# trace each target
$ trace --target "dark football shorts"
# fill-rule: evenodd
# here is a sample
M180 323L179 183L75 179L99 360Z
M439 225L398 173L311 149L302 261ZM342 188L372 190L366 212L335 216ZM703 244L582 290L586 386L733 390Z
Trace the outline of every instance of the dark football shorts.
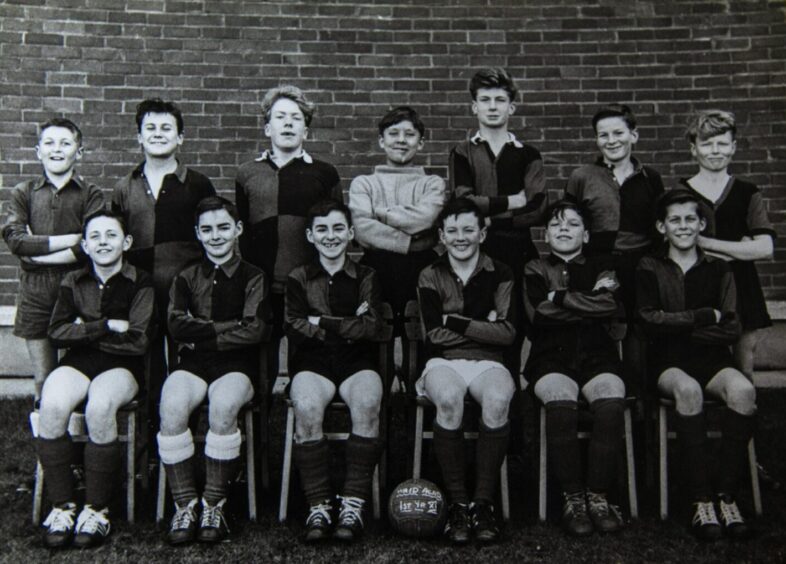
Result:
M144 386L144 356L136 355L122 355L114 354L90 347L71 348L59 362L59 366L65 366L73 368L88 377L91 381L97 376L107 371L115 369L126 369L132 374L141 390Z
M337 386L356 373L365 370L378 371L378 363L374 353L374 349L362 344L350 344L346 345L327 346L309 350L298 350L294 354L290 371L292 375L305 371L313 372L327 378Z
M13 334L24 339L46 339L50 320L59 292L59 287L63 278L71 270L65 269L45 269L47 270L25 271L21 272L19 289L16 301L16 314Z
M616 347L606 347L584 352L574 357L568 355L555 353L542 355L532 363L528 363L525 370L525 374L529 383L534 391L534 386L540 378L551 373L558 373L570 377L581 388L596 376L603 373L611 373L619 376L623 373Z
M181 370L189 372L202 379L209 385L223 376L231 372L239 372L245 374L256 389L259 369L259 354L255 347L251 349L240 349L224 351L196 351L188 349L181 350L179 363L172 368L171 372Z
M733 357L728 347L710 346L704 347L693 347L690 351L680 355L670 354L662 359L654 358L656 381L664 371L670 368L677 368L683 371L694 379L704 388L717 373L726 368L737 368Z

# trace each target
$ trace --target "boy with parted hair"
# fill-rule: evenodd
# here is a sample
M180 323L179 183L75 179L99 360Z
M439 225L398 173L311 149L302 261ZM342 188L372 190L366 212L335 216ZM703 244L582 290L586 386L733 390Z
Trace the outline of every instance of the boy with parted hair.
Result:
M65 118L54 118L40 125L36 154L43 167L43 173L36 178L21 183L14 187L10 197L9 214L2 230L3 237L12 254L19 257L21 266L20 285L17 296L14 335L25 339L33 370L36 400L40 397L45 378L57 365L57 350L47 341L47 330L62 279L69 272L79 268L84 263L85 255L80 245L83 219L104 207L102 191L76 174L75 167L83 154L82 133L75 123Z
M284 312L284 296L287 278L292 269L314 258L314 248L305 240L306 218L309 208L317 202L330 197L342 200L339 175L332 165L313 158L303 148L315 110L314 106L299 88L288 84L268 90L263 100L264 133L270 140L270 149L264 150L258 158L241 166L236 175L235 201L245 230L240 240L240 248L244 258L264 271L271 285L270 301L273 314L273 339L278 340L283 334ZM272 361L277 369L277 355L270 355Z
M439 176L426 174L423 168L413 164L417 154L424 147L425 127L416 111L409 106L399 106L387 112L378 123L379 145L385 151L386 163L375 167L373 174L356 177L349 187L349 205L353 218L357 240L364 249L363 262L376 270L379 276L383 298L393 309L397 329L401 329L406 302L416 297L417 278L420 271L438 257L433 249L437 242L434 221L444 205L446 196L445 183Z
M747 448L754 429L756 392L754 386L737 368L730 348L740 337L740 324L736 310L736 293L733 275L725 261L705 254L698 245L700 234L707 225L703 210L695 193L682 189L665 192L657 204L657 229L667 240L669 246L661 253L643 258L637 270L637 313L651 337L653 348L658 353L649 360L659 392L675 401L677 417L675 423L689 496L694 509L692 532L701 539L715 539L724 534L733 538L746 537L749 531L735 500L738 484L744 473ZM727 406L723 418L717 489L713 490L709 477L706 424L702 409L704 393L723 401Z
M510 434L509 405L515 391L515 383L503 360L506 351L515 340L516 329L511 320L514 308L512 298L514 281L510 268L482 252L481 247L487 232L483 215L475 203L464 197L447 203L437 219L439 237L447 252L420 273L418 287L418 297L425 333L427 361L423 374L416 384L418 394L426 396L436 407L437 413L434 423L433 445L450 505L445 533L453 544L469 543L472 531L479 542L492 542L500 535L494 515L493 504L500 467L506 455ZM482 406L476 450L476 475L474 496L471 500L466 488L463 422L464 400L467 393Z
M643 350L635 316L635 270L640 259L655 247L661 238L654 228L653 211L657 200L664 190L661 178L657 171L640 163L631 153L639 137L636 118L630 108L623 104L610 104L599 109L592 118L592 124L600 154L594 163L579 167L570 174L565 190L565 198L577 202L586 210L591 228L591 237L584 249L585 256L613 256L615 270L620 286L619 296L625 308L628 328L623 344L623 358L627 373L626 380L629 386L637 386L643 377Z
M379 286L374 270L347 257L347 248L354 235L349 209L342 202L327 200L314 205L308 212L306 238L318 251L318 258L293 270L287 280L286 303L286 333L294 348L289 372L293 374L290 392L295 411L295 435L294 460L310 510L306 523L306 543L327 539L332 531L333 538L350 542L358 538L363 532L363 511L368 498L373 475L382 447L379 437L379 414L383 391L382 381L377 371L376 344L383 330ZM337 392L349 407L353 427L346 444L346 474L335 527L329 469L329 447L322 428L326 408Z
M216 543L225 539L229 531L224 513L229 481L236 477L241 445L241 434L237 424L238 411L252 399L258 366L258 347L269 321L266 278L260 270L240 258L235 251L236 242L243 229L235 206L226 199L213 196L200 201L194 214L196 235L204 250L203 261L185 268L173 281L168 316L170 334L181 345L180 360L164 383L160 404L161 429L157 438L160 458L163 463L176 508L167 537L172 545L186 544L197 538L200 542ZM205 442L205 487L201 497L201 517L197 528L198 496L194 474L194 441L188 425L190 415L206 397L209 403L209 429Z
M66 275L61 285L48 332L52 345L69 349L44 383L38 422L37 452L46 476L46 489L53 508L45 521L44 544L52 548L64 547L71 543L81 548L100 545L111 531L108 506L115 491L122 458L122 449L117 439L117 411L135 397L144 383L144 355L148 346L154 307L154 294L151 278L125 261L123 255L132 245L132 237L126 233L122 218L112 212L99 210L86 218L81 246L90 259L90 264ZM86 399L85 416L89 438L84 450L85 483L85 505L74 524L77 509L72 473L73 445L67 428L71 412Z
M604 533L618 530L622 524L620 513L607 501L607 493L614 480L623 429L625 386L620 376L620 359L612 334L614 319L622 313L616 296L619 286L610 259L602 257L585 257L582 250L589 240L589 227L585 222L585 212L575 203L564 200L553 205L548 212L545 236L550 252L548 257L529 262L525 268L525 306L534 330L530 336L532 344L525 371L535 395L546 407L546 429L551 467L564 493L563 526L570 534L581 536L591 534L594 529ZM583 473L577 433L578 415L578 400L580 393L588 402L594 419L589 448L586 482Z
M128 262L152 274L155 288L158 322L158 332L151 346L150 394L153 401L157 401L166 372L164 357L164 337L167 332L166 318L171 284L176 275L189 265L200 260L203 251L193 235L193 215L197 205L202 199L216 193L211 181L204 175L186 166L178 160L177 153L184 140L184 121L181 111L175 103L157 98L145 99L137 105L135 119L138 133L137 137L145 159L116 184L112 196L112 209L123 216L135 243L128 255ZM153 418L151 432L158 426Z
M466 141L454 147L450 154L450 187L453 197L467 197L474 201L487 219L488 229L483 248L484 253L493 259L502 261L513 270L515 299L518 304L521 300L521 283L526 262L539 256L532 240L529 227L539 224L547 204L547 198L542 157L537 149L520 141L508 129L509 120L515 111L518 91L510 74L503 68L487 68L479 71L472 77L469 88L472 98L472 113L478 117L478 130ZM514 344L506 355L506 365L518 374L524 330L518 333ZM511 319L519 328L523 318Z

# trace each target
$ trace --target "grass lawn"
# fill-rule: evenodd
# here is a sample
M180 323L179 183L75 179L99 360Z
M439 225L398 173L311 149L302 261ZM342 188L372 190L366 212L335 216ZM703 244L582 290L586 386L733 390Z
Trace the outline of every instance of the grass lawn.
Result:
M300 562L558 562L565 564L575 562L786 562L786 490L763 483L764 518L754 521L756 535L748 542L732 543L724 540L713 544L698 543L686 530L687 510L682 506L676 466L672 466L671 521L661 524L657 514L657 491L645 489L643 468L638 468L641 518L616 536L595 536L579 540L567 538L555 524L537 525L536 461L529 453L537 446L525 439L521 456L510 456L512 522L507 524L503 539L494 546L454 548L441 541L417 541L396 536L382 524L371 523L365 540L349 547L329 543L315 548L301 545L303 502L297 495L292 497L290 522L284 526L277 522L278 487L260 495L261 513L258 524L245 523L242 489L237 492L237 515L232 542L213 547L196 545L178 549L168 548L154 524L152 490L138 504L138 523L130 526L119 518L113 519L113 534L108 544L92 552L62 551L55 556L58 562ZM30 402L19 400L0 400L0 504L0 562L23 563L44 560L54 556L40 545L40 530L30 523L32 476L35 458L27 420ZM775 479L786 483L786 390L764 390L760 393L757 447L760 462ZM409 461L411 452L406 445L406 420L398 415L391 427L391 461ZM274 414L274 438L272 458L273 484L277 484L281 455L281 418L280 407ZM391 484L405 479L406 468L390 467ZM741 499L745 514L753 514L747 488ZM552 503L549 515L556 516L559 507Z

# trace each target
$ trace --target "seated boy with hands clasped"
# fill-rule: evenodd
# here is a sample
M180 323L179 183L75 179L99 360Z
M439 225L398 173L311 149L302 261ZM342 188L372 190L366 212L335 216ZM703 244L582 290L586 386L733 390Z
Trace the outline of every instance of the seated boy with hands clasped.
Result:
M620 528L622 521L617 509L608 503L606 494L615 477L615 468L623 430L625 386L620 376L620 361L617 347L610 332L615 317L622 315L617 295L619 285L610 259L586 257L582 251L589 238L586 214L579 204L564 200L551 206L545 232L545 240L550 249L549 257L529 262L525 268L525 306L534 329L531 335L532 345L525 372L537 398L545 405L548 454L564 495L562 523L568 533L579 536L591 534L594 528L600 532L613 532ZM583 475L577 433L579 393L588 401L594 420L592 435L590 440L586 483Z
M668 248L658 255L642 258L637 271L637 312L650 336L655 350L650 367L656 376L659 393L675 400L677 414L675 425L689 495L694 507L692 530L701 539L715 539L724 534L734 538L744 537L749 531L735 500L738 483L744 471L748 444L754 429L756 392L752 383L737 369L730 348L740 337L740 324L736 312L736 294L733 275L725 261L706 255L697 244L706 223L697 195L684 189L674 189L662 196L657 205L657 229L667 240ZM704 392L726 403L722 426L722 438L715 497L708 473L707 436L705 418L702 411Z
M144 377L144 355L148 348L154 307L154 290L151 278L125 261L123 256L133 243L121 217L112 212L99 211L86 218L82 246L92 263L83 268L69 273L62 282L49 329L49 338L55 347L68 348L58 367L49 374L43 386L36 443L39 459L46 475L46 490L53 507L45 522L44 544L53 549L71 544L83 548L101 544L111 531L108 506L116 487L122 456L116 421L117 410L137 396ZM76 506L72 469L73 443L67 431L70 414L86 398L85 416L89 437L84 453L86 490L85 504L74 525Z

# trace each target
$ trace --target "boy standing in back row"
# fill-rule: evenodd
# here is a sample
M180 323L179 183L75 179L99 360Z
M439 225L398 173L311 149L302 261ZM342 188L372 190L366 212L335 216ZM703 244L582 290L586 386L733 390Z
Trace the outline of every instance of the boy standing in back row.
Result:
M482 249L491 258L502 261L512 269L515 282L513 300L521 304L521 286L525 263L539 255L530 235L530 227L539 224L547 204L547 196L541 155L535 148L519 141L508 129L508 123L516 108L517 89L509 73L501 68L487 68L477 72L471 80L472 110L478 119L478 130L466 141L454 147L450 155L450 182L453 198L467 197L475 202L487 218L488 232ZM523 330L518 332L515 343L506 354L505 365L518 376L521 348L525 334ZM523 316L510 320L522 328Z
M25 339L33 369L36 399L40 398L45 378L57 366L57 352L47 339L47 331L61 281L67 273L80 267L85 255L80 245L83 219L104 207L102 191L75 174L76 163L81 159L83 152L81 131L72 121L62 118L53 118L40 126L36 154L43 167L43 175L16 185L11 195L8 218L3 227L3 237L11 252L21 259L21 273L14 329L14 335Z
M363 263L369 265L378 273L384 300L390 303L394 313L395 325L400 330L407 301L415 299L417 280L420 271L438 257L433 249L437 242L436 232L432 225L445 203L445 183L439 176L426 174L423 167L413 165L415 157L424 144L425 126L415 110L406 106L399 106L389 111L379 122L379 144L386 154L386 164L375 167L373 174L356 177L349 187L349 202L358 241L364 248Z
M262 103L265 124L264 133L270 139L271 147L254 160L243 164L237 171L235 199L240 218L245 227L240 239L240 247L243 258L263 270L270 283L270 306L272 310L273 322L271 339L276 343L283 335L284 309L284 295L287 277L291 270L315 257L315 251L305 238L308 209L317 202L330 197L342 200L339 175L332 165L312 158L303 147L316 108L296 86L285 85L267 91ZM277 372L277 355L271 354L270 358L273 377Z
M165 378L164 338L167 333L166 315L169 299L169 289L175 276L187 266L201 259L202 250L194 235L193 216L197 205L203 198L215 195L215 189L207 177L179 162L177 153L184 140L184 123L180 109L173 103L154 98L142 101L137 107L135 117L138 133L138 141L143 151L144 160L116 184L112 198L112 209L122 215L134 240L134 247L128 252L128 262L152 275L155 289L158 327L156 336L151 346L150 396L152 401L158 401L161 386ZM152 420L151 430L157 428L157 422ZM154 408L153 418L158 414Z

